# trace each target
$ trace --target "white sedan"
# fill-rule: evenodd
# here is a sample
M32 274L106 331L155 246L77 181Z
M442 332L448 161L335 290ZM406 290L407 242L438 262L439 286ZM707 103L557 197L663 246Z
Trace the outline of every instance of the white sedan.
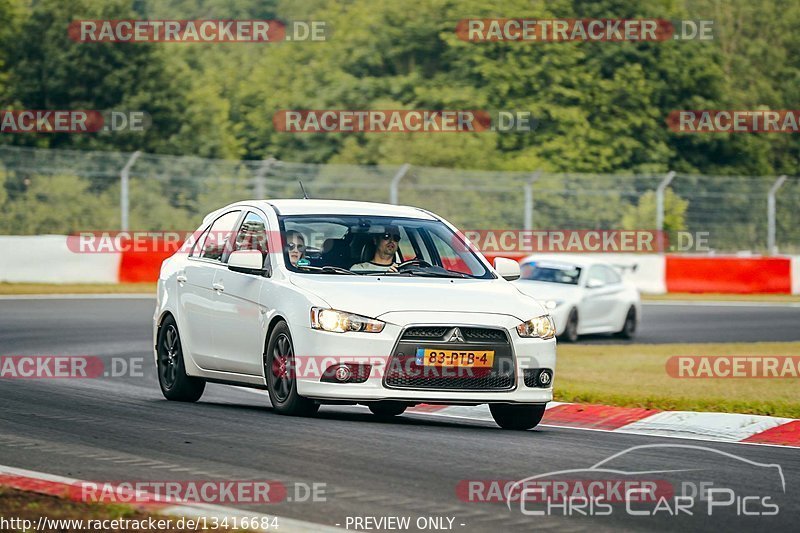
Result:
M614 266L598 260L581 257L533 255L521 260L521 277L515 284L525 293L541 301L553 316L559 338L571 342L576 341L579 335L607 333L617 334L621 338L630 339L634 337L641 314L640 294L637 288L623 278Z
M542 305L509 282L519 278L519 263L501 257L492 264L471 248L452 225L432 213L418 208L369 203L302 199L239 202L207 215L191 241L161 265L154 325L155 356L161 390L169 400L196 401L202 396L206 381L267 389L273 408L281 414L311 415L324 403L366 404L377 416L392 417L419 403L468 405L489 404L494 419L502 428L527 429L537 426L552 395L556 355L555 324Z

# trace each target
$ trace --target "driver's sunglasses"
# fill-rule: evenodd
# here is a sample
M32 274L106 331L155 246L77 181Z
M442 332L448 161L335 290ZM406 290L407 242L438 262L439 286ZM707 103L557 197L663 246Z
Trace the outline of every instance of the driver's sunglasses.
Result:
M398 242L401 240L401 236L398 234L385 233L382 235L382 239L387 240L395 240L393 241Z
M297 249L297 251L301 252L305 251L306 247L304 244L293 243L289 243L286 245L286 249L290 251Z

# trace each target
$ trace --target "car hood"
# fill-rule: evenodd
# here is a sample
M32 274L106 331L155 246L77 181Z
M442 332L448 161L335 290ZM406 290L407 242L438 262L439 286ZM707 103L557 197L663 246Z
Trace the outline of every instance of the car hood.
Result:
M409 311L486 313L512 316L522 321L547 313L535 299L521 293L514 285L501 279L483 280L408 277L295 274L290 277L291 283L322 298L331 308L377 318L388 313Z
M572 300L578 297L580 290L579 286L559 283L528 280L519 280L512 283L523 293L540 301L549 300Z

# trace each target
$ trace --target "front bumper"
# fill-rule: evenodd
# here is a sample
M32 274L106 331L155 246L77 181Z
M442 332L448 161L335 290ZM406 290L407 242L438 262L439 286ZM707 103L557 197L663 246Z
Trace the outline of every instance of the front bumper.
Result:
M328 333L305 327L292 332L296 355L299 360L314 360L313 367L323 370L333 363L351 362L371 365L370 377L364 383L341 383L321 382L317 373L303 373L307 365L300 365L297 377L299 395L315 399L362 402L385 400L397 400L418 403L480 404L485 403L547 403L553 398L552 380L548 388L526 386L524 379L524 370L548 368L555 372L556 356L556 339L545 340L519 337L515 329L520 320L506 315L489 315L472 313L395 313L382 317L387 323L382 333ZM514 364L514 378L512 388L505 390L479 390L404 388L387 388L383 378L390 366L392 356L403 331L410 326L448 326L492 328L505 330L511 345Z

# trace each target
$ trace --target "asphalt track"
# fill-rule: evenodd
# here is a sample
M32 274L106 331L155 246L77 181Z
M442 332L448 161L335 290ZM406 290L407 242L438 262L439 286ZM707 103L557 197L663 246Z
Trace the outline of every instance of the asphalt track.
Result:
M0 464L88 480L277 480L287 485L291 498L298 483L325 483L325 501L307 502L288 501L255 507L260 511L327 525L346 525L348 517L409 516L413 522L419 517L452 517L455 531L596 530L751 530L794 531L800 512L800 452L796 449L728 444L546 427L527 432L502 432L491 422L409 413L391 422L377 422L364 407L324 406L317 418L289 418L274 414L263 394L220 385L209 385L199 404L167 403L158 390L151 353L152 300L0 300L0 355L59 354L143 359L143 376L98 379L0 380ZM549 516L530 516L496 503L463 502L455 489L465 480L514 480L555 471L586 468L633 446L674 445L630 451L611 463L618 471L647 473L648 479L669 480L671 484L706 482L735 491L732 505L715 507L709 517L707 502L695 500L692 515L630 516L623 505L615 505L610 516L586 516L554 507ZM646 320L665 317L688 326L702 317L709 326L707 340L744 340L740 337L723 337L745 329L749 340L797 340L799 308L718 307L695 315L683 307L648 306L641 339L663 343L668 326L656 320L650 327ZM768 338L770 321L793 325L777 339ZM764 501L778 504L777 516L741 516L741 512L775 511ZM701 339L692 327L680 340ZM652 511L652 506L637 504L631 508ZM585 475L571 472L571 480Z

